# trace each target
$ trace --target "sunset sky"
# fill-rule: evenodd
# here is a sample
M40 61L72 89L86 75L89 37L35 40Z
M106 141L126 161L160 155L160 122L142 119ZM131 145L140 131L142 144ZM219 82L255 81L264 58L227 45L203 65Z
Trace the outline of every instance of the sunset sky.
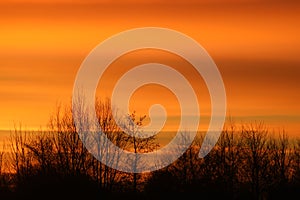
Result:
M27 0L1 0L0 6L0 130L8 130L13 129L14 123L22 123L25 128L37 129L46 125L50 116L58 102L67 103L71 101L73 86L77 71L85 58L94 47L104 40L113 35L129 29L149 26L169 28L182 32L194 39L205 48L215 62L223 78L227 96L227 113L238 121L262 120L273 128L284 128L289 134L300 136L300 37L300 3L292 0L283 1L235 0L169 1L157 0L151 1L125 0L121 1L95 0L80 1L64 0ZM141 101L147 94L136 92L134 104L139 112L143 112L145 107L159 99L160 95L150 98L156 88L150 88L146 103ZM147 58L138 53L126 56L131 60L130 56L136 56L135 60L144 62L156 54L152 52L142 52ZM169 55L164 55L165 62L171 65L179 62L178 57ZM203 100L202 107L204 115L209 113L209 100ZM113 73L120 72L116 66ZM209 98L204 93L202 98ZM193 72L184 71L188 74Z

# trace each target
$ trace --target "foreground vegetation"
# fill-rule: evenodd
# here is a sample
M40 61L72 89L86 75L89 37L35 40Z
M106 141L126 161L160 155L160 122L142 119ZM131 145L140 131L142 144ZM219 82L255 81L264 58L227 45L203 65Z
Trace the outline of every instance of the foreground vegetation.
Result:
M47 197L47 199L64 199L98 197L102 199L126 198L133 199L165 199L167 195L177 197L186 197L190 195L197 196L202 199L276 199L297 197L300 193L300 140L290 139L284 131L270 132L266 126L260 122L251 123L236 127L233 122L226 125L217 144L205 158L199 159L198 152L201 146L203 135L199 134L189 149L174 163L162 169L152 172L139 174L121 172L106 166L101 163L88 152L80 140L73 121L70 107L64 107L58 107L56 112L50 118L49 127L46 131L34 132L28 132L19 127L12 131L9 143L9 152L1 151L0 156L0 199L38 199ZM148 152L160 147L155 137L144 139L133 138L123 133L112 119L112 110L108 102L98 101L96 107L98 119L102 129L107 135L109 139L122 148L136 152ZM138 118L133 114L128 116L140 125L145 117ZM128 123L127 125L128 130L133 132Z

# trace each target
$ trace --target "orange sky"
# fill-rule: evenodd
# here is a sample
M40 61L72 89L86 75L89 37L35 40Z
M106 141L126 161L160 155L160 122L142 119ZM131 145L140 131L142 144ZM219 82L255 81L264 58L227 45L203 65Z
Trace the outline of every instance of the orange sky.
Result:
M85 1L57 0L53 1L23 0L5 0L0 2L0 111L0 129L12 129L15 122L20 122L28 128L37 128L45 125L57 102L68 102L71 98L74 80L77 72L83 60L93 48L106 38L125 30L138 27L153 26L171 28L186 34L198 41L208 52L214 60L222 75L227 93L228 113L238 120L262 120L275 127L285 128L291 134L300 134L300 54L300 4L295 1L240 1L236 0L226 1L221 0L205 1L164 1L160 0L140 2L136 0L118 1ZM203 109L210 109L204 102ZM139 110L139 104L137 100L136 106Z

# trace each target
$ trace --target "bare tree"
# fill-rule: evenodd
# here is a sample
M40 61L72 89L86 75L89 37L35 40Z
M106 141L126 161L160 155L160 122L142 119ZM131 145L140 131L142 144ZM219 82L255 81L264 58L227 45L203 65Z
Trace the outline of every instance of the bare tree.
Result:
M157 140L155 135L147 138L140 138L137 136L141 133L139 127L143 125L143 121L146 117L147 116L142 116L138 118L137 117L135 111L129 115L128 116L124 121L123 129L124 128L125 129L125 133L131 133L127 137L126 141L130 142L129 143L129 147L128 145L127 150L132 151L135 153L134 166L128 166L135 170L136 172L137 166L138 161L139 163L139 158L137 153L146 153L151 152L159 147L159 144ZM138 191L138 179L142 179L142 175L137 173L132 173L133 179L133 191L136 192Z
M17 183L22 182L24 178L29 176L33 174L34 172L34 166L33 157L31 153L26 146L28 142L32 137L32 133L31 133L27 131L23 131L21 125L19 125L19 127L15 126L15 130L11 132L9 140L10 142L10 148L9 159L10 167L9 167L12 173L15 173L16 181Z
M100 188L107 190L112 190L114 184L120 180L122 173L102 163L98 160L101 155L101 159L105 159L107 163L112 163L119 159L118 152L110 153L106 152L111 150L107 148L108 143L101 139L99 134L96 134L92 132L84 133L80 133L81 130L89 130L89 127L94 126L89 120L89 113L81 107L84 107L84 102L79 102L79 110L76 110L80 117L79 126L76 127L73 119L71 107L66 107L62 112L59 106L55 114L51 119L49 125L55 152L56 152L57 162L57 166L59 166L60 170L67 170L73 174L83 173L89 175L95 180L96 180ZM121 148L126 147L127 142L120 130L113 116L114 111L111 106L109 99L102 100L100 99L96 99L95 107L97 119L101 130L100 130L110 141ZM91 154L85 146L85 141L88 137L83 134L91 134L93 139L93 144L97 149L97 157Z
M290 180L293 173L292 169L293 157L293 150L290 142L288 136L284 130L281 132L279 132L278 137L274 138L272 138L270 146L271 146L269 154L270 158L270 168L273 170L269 172L272 174L273 172L273 176L274 184L275 184L280 186L285 184Z
M119 119L117 114L118 110L112 107L111 104L110 99L106 98L105 100L97 98L96 103L96 113L99 125L101 130L106 136L109 140L111 142L115 145L122 149L126 149L129 145L128 138L122 131L117 122ZM120 182L123 176L127 175L115 169L101 163L93 157L92 159L93 161L93 173L95 177L99 182L100 186L105 188L111 190L115 182ZM112 152L108 153L107 151L112 151L109 149L108 142L101 140L100 136L97 134L95 135L97 144L97 154L103 158L107 163L118 163L120 158L119 152ZM113 117L116 116L116 118Z
M268 179L268 171L270 162L268 152L269 154L267 143L268 145L268 129L262 121L257 123L251 123L247 125L243 125L241 132L245 146L242 151L243 151L244 160L245 160L243 168L243 173L245 177L251 184L251 189L254 199L263 199L263 193L267 187Z
M216 179L220 180L223 186L226 193L231 195L231 198L234 198L234 195L238 193L238 186L241 180L240 179L241 172L240 169L240 165L242 162L242 152L241 150L243 146L243 141L234 123L230 122L228 126L224 128L218 141L212 153L212 155L214 158L215 165Z
M171 174L179 180L178 183L172 183L175 184L179 184L181 185L181 189L184 190L188 187L199 178L201 167L201 159L198 158L198 154L200 147L200 138L196 137L192 144L187 149L176 161L166 168ZM178 149L175 151L182 152L182 148L183 144L187 144L187 141L191 141L192 140L191 136L187 131L183 131L178 133L182 139L178 145ZM176 153L178 152L174 152L172 153Z
M210 195L214 192L230 199L238 199L242 196L241 191L251 191L243 196L253 195L253 199L259 200L274 196L278 193L270 194L275 190L289 186L298 187L300 183L300 139L292 146L292 141L284 131L280 132L278 137L271 137L268 128L261 122L243 124L239 130L234 123L225 126L217 143L210 153L202 159L198 159L198 152L201 146L204 136L199 133L191 145L178 160L166 167L157 171L149 173L127 173L119 171L109 165L114 162L117 167L121 156L120 152L110 148L108 141L122 149L136 153L147 153L160 148L156 135L146 138L137 137L142 133L140 127L144 124L145 116L138 117L135 112L129 114L124 118L115 118L117 110L112 107L109 99L102 100L96 99L95 107L97 120L96 124L91 124L86 109L79 110L80 117L79 126L75 126L73 113L70 105L58 105L54 113L50 116L49 125L45 131L31 132L16 126L10 137L10 152L6 154L0 150L0 187L8 183L8 178L4 176L3 165L7 164L10 172L14 175L13 184L17 185L29 177L43 175L63 178L84 175L90 179L97 182L97 186L103 189L111 191L133 191L137 193L143 191L145 184L148 191L161 191L161 187L168 191L195 192ZM80 135L82 130L88 130L92 126L98 126L108 140L104 140L98 132L85 134L92 134L93 144L96 150L97 156L90 153L85 145L87 135ZM137 169L141 161L140 156L132 157L133 166L125 166L131 169ZM182 143L185 144L192 139L188 132L181 132ZM178 144L178 152L182 151L182 145ZM109 164L105 166L99 158ZM83 106L85 102L78 102ZM118 124L124 125L120 128ZM154 188L153 184L158 184Z
M4 183L4 181L3 178L4 180L3 173L3 167L4 155L4 151L1 150L0 153L0 188L2 188Z
M292 163L291 165L293 173L292 174L291 181L296 184L299 184L300 186L300 139L296 139L293 148L292 153L293 151L292 157L293 155Z

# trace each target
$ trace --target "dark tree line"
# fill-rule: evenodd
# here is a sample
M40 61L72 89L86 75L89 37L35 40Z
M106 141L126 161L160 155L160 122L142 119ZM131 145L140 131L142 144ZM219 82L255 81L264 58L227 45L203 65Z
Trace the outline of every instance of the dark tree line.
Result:
M11 133L9 144L9 152L0 151L0 199L35 199L45 197L54 199L99 197L103 199L122 198L159 199L165 195L186 197L192 194L204 199L213 199L217 198L230 199L275 199L286 198L300 195L300 140L290 139L284 131L270 132L266 125L260 122L255 122L238 127L233 123L226 124L217 144L206 157L199 159L198 154L204 135L199 133L189 149L176 161L163 169L146 173L127 173L116 170L101 163L88 152L79 136L72 117L71 106L58 106L55 113L51 115L47 131L30 132L22 130L22 127L17 127ZM143 153L152 151L160 147L156 136L145 139L138 138L125 134L119 127L113 118L112 109L108 100L103 101L97 100L96 107L97 119L102 129L111 142L128 151ZM134 135L137 131L131 123L142 125L145 116L139 117L133 113L127 117L133 121L124 120L124 127ZM118 156L117 152L112 156L103 157L109 162L113 162ZM106 156L105 152L99 147L99 155ZM83 116L82 123L88 123ZM98 146L107 144L101 142ZM187 135L182 131L183 136Z

